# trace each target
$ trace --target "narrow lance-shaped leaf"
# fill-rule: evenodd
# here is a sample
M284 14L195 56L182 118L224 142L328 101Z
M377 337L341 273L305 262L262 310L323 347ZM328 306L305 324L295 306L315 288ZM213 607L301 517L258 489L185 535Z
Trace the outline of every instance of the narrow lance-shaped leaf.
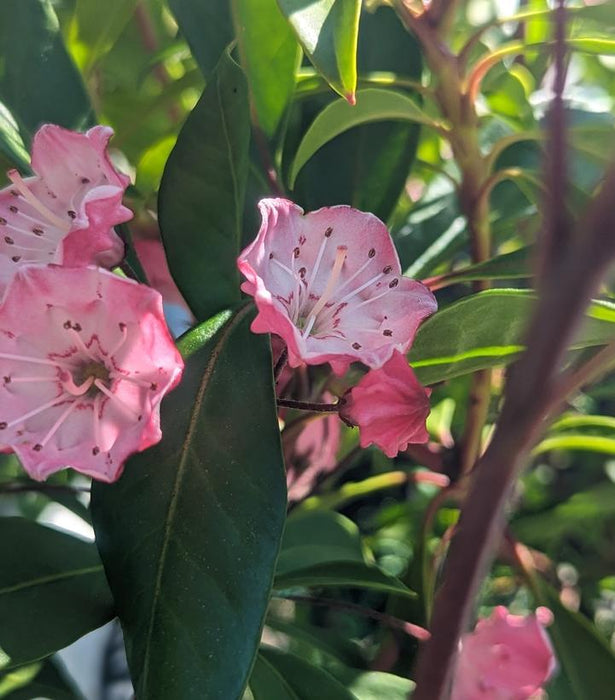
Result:
M0 667L4 670L43 658L72 643L85 634L111 620L113 616L113 604L99 556L93 544L22 518L4 517L0 521L0 652Z
M256 117L259 125L268 137L273 136L292 96L295 86L295 73L299 63L300 51L294 33L282 15L275 0L232 0L234 18L242 64L247 74Z
M280 8L292 26L309 59L336 92L354 104L357 79L356 58L361 0L314 0L310 2L303 0L277 0Z
M92 496L93 518L99 546L125 634L127 653L137 698L241 698L258 645L269 596L286 508L286 489L272 382L271 359L267 338L250 333L250 307L244 307L231 317L225 312L186 335L179 346L187 359L183 382L162 404L163 442L130 460L121 479L114 485L95 484Z
M159 196L159 222L171 272L180 290L198 320L206 320L216 313L237 303L240 299L239 282L236 261L240 246L244 196L248 170L249 112L246 81L241 69L225 52L199 101L185 122L167 162L162 178Z
M0 100L6 104L18 124L24 141L28 142L34 132L44 121L75 129L86 127L91 117L91 107L80 76L65 48L56 15L49 0L3 0L0 4L0 55L5 58L0 64Z

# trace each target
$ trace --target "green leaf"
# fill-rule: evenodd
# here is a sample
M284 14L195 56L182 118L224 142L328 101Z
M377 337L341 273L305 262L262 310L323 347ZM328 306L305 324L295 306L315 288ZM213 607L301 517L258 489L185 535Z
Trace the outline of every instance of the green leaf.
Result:
M180 30L186 39L194 57L205 78L209 78L225 49L234 39L232 19L228 0L168 0L168 4L178 24Z
M271 357L267 338L250 333L251 307L245 306L233 316L223 313L184 336L179 346L187 360L182 384L163 402L161 415L164 437L160 444L130 459L122 478L114 485L95 484L92 493L92 512L98 542L125 634L128 660L138 698L239 698L249 675L260 637L283 526L286 504L285 480L272 382Z
M501 254L481 263L474 264L433 279L437 288L463 282L482 280L497 280L526 278L531 276L530 264L534 250L533 246L527 246L510 253Z
M571 691L570 695L577 700L611 700L615 683L615 657L607 642L598 635L597 631L589 621L580 614L570 611L561 604L557 592L545 583L540 582L538 591L539 595L539 602L549 608L554 614L554 622L547 630L553 641L559 665L561 669L559 682Z
M9 160L9 161L21 171L27 173L30 171L30 160L28 152L24 145L23 140L19 132L18 126L8 109L0 102L0 150Z
M276 577L317 564L344 561L364 562L363 550L359 530L353 522L343 516L331 511L314 511L290 516L286 525L276 569Z
M364 211L370 211L384 221L388 219L404 189L416 152L421 125L410 123L384 121L354 127L335 137L316 152L301 170L293 188L293 199L308 211L326 206L344 203ZM391 7L380 7L374 12L363 11L361 18L357 61L360 78L372 79L375 75L386 76L383 80L393 80L401 85L413 85L419 82L422 74L421 52L416 40L405 30ZM289 124L283 157L283 172L285 179L293 156L305 132L323 108L336 99L329 91L322 92L322 80L317 79L317 89L295 100L288 120Z
M582 427L597 428L604 428L615 431L615 418L610 416L575 414L570 413L564 415L550 426L550 431L556 431Z
M83 700L83 696L77 691L65 676L63 672L49 659L42 663L38 663L30 666L23 666L5 675L0 677L0 698L7 700Z
M342 684L326 671L312 664L293 654L281 651L272 647L262 646L258 655L263 659L281 675L299 700L313 700L317 698L324 700L353 700L353 696ZM255 700L259 700L258 696Z
M409 355L409 359L421 382L430 384L485 368L510 363L523 349L524 331L530 317L535 299L532 293L520 290L496 289L469 296L439 311L421 326ZM615 331L615 306L606 302L593 301L586 314L586 318L569 348L577 349L602 345L612 341Z
M334 90L349 101L353 100L356 88L357 78L356 60L361 0L314 0L310 2L303 0L278 0L278 5L296 33L300 43L309 59Z
M113 604L100 560L95 545L22 518L0 518L0 654L0 665L4 670L43 658L73 642L85 634L109 621L113 616Z
M548 437L541 441L532 451L532 455L536 456L552 450L576 450L602 453L615 455L615 439L606 437L583 434L564 434Z
M307 161L323 146L335 137L353 127L380 121L398 121L437 126L436 122L423 112L414 100L401 92L376 88L369 88L357 91L357 103L355 107L342 100L337 100L325 108L316 118L304 136L298 148L290 172L290 186L293 186L298 174Z
M43 123L49 122L73 129L80 129L89 124L92 112L80 75L66 52L57 18L49 0L3 0L0 4L0 54L3 58L0 62L0 99L8 108L17 122L23 139L27 146L34 131Z
M365 588L387 593L393 593L409 597L414 597L415 593L409 589L395 577L386 574L377 567L368 565L362 562L345 560L339 561L325 562L286 572L275 576L274 587L279 590L295 587L338 587Z
M295 86L295 74L300 58L300 50L292 30L281 13L275 0L232 0L238 42L242 65L247 75L258 123L268 137L273 137L293 94Z
M281 673L266 659L258 653L250 679L250 690L254 700L298 700L298 696L294 692Z
M374 671L364 671L356 669L335 666L330 669L331 673L342 682L357 700L406 700L416 685L410 680L393 674Z
M112 48L134 12L138 0L105 0L105 2L91 2L91 0L77 0L70 29L70 42L73 54L82 70L89 71L99 58Z
M248 170L248 154L250 130L247 88L243 72L225 52L200 99L183 126L164 170L159 193L159 222L171 272L179 288L198 320L204 320L240 301L239 278L236 266L236 259L240 251L244 195Z

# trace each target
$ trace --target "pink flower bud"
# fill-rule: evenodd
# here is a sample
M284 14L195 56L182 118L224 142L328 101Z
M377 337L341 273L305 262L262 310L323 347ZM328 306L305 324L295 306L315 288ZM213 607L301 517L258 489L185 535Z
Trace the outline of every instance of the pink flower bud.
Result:
M95 267L71 268L32 265L19 268L8 287L0 313L0 442L14 450L30 477L41 480L67 466L105 482L118 479L128 455L145 449L161 439L159 410L161 398L180 381L183 363L164 322L161 295L153 289Z
M266 199L259 203L263 223L257 237L239 256L238 267L246 279L242 286L243 291L253 296L259 312L252 325L254 333L276 333L286 342L290 367L330 362L333 372L344 374L351 362L358 360L373 368L381 367L395 351L405 352L411 344L420 322L436 310L436 302L430 291L418 282L402 276L399 260L386 226L376 216L345 206L327 207L305 214L300 207L285 199Z
M0 296L20 265L32 263L52 263L74 266L93 264L112 267L121 260L124 250L123 243L112 227L132 218L132 212L122 205L122 198L130 179L116 170L108 158L106 148L113 131L110 127L96 126L84 134L70 131L49 123L41 127L34 136L32 148L32 166L35 176L23 179L15 169L7 173L13 184L0 191Z
M550 640L544 628L552 621L552 614L547 608L539 608L535 615L519 616L509 614L505 607L497 606L489 618L478 621L474 631L463 636L453 683L451 700L524 700L536 694L552 675L556 667L556 660Z
M395 351L389 360L379 369L372 369L362 378L358 384L347 392L343 399L339 414L345 422L359 427L360 435L360 445L364 448L372 444L382 449L387 456L392 458L400 451L406 449L410 443L425 443L428 439L425 421L430 412L429 399L430 390L425 389L418 381L402 352Z

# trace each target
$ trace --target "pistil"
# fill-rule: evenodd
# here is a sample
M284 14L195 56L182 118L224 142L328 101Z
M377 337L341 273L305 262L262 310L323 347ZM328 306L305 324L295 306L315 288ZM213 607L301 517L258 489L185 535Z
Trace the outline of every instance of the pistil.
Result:
M319 299L311 310L306 321L302 334L304 337L309 336L318 315L328 302L336 288L341 272L342 268L347 256L347 246L337 246L336 257L325 288Z

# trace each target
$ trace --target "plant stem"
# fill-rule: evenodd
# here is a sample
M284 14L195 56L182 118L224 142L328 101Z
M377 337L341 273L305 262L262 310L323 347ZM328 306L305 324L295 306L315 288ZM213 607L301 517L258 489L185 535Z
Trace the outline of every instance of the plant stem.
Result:
M291 399L277 398L277 404L279 407L283 407L300 410L315 412L322 412L326 413L331 412L339 412L339 402L333 403L327 403L309 402Z
M352 603L340 600L297 595L283 595L275 594L273 597L285 600L313 605L329 607L334 609L353 613L373 619L391 628L401 630L406 634L422 641L428 640L430 635L427 630L419 626L384 613Z

